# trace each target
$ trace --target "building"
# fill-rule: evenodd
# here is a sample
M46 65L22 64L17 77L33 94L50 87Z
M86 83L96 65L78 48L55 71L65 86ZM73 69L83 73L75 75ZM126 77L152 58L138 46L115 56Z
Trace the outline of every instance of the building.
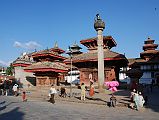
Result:
M143 72L143 76L140 78L139 83L150 84L151 84L152 80L154 79L157 84L159 84L159 50L157 50L158 44L154 44L155 40L153 40L149 38L148 39L144 41L143 50L144 51L140 53L140 58L134 58L128 59L129 63L127 67L126 68L122 68L120 72L120 79L124 81L125 79L128 80L130 79L128 78L127 78L126 74L127 70L131 69L132 68L141 68L139 69Z
M159 72L159 50L157 50L158 44L154 44L154 41L156 41L149 38L145 41L144 40L144 44L143 49L144 51L140 53L140 58L142 59L139 63L138 61L138 66L139 64L141 71L142 69L143 74L142 79L141 77L140 82L145 82L145 81L149 83L152 81L153 78L158 84L159 82L159 74L158 76Z
M36 86L49 86L53 84L59 85L58 84L65 81L64 78L65 74L67 74L69 68L71 68L62 62L67 58L61 55L61 54L65 52L65 51L59 48L58 47L56 43L54 47L54 48L47 49L39 51L36 52L32 54L32 58L36 62L28 66L24 69L26 71L24 72L29 72L34 73L34 74L36 77Z
M84 82L87 86L88 85L90 84L90 80L93 80L94 82L98 81L98 64L97 47L97 37L93 37L95 38L84 39L86 40L82 40L79 42L88 48L88 52L79 54L75 56L72 56L72 63L73 65L77 67L80 72L80 82ZM111 51L111 48L116 46L117 45L114 39L110 36L103 36L103 40L104 58L104 67L105 81L119 80L119 71L121 67L127 66L128 61L127 60L125 56L116 52ZM65 60L66 63L70 63L71 61L70 59Z
M13 62L12 64L14 68L14 76L17 82L19 82L22 86L23 87L28 87L28 85L30 86L34 86L36 85L35 80L35 75L34 77L33 73L29 73L24 71L24 69L28 66L33 65L31 64L35 63L31 55L33 54L31 53L32 54L27 54L26 52L24 53L14 61Z
M70 58L69 58L71 62L69 63L71 64L67 64L70 66L70 70L66 76L65 75L65 79L68 83L72 83L79 84L80 80L79 78L80 76L80 72L77 67L73 66L72 63L72 57L73 57L82 53L82 52L79 50L83 48L79 47L75 42L73 45L69 47L68 51L65 53L68 54Z

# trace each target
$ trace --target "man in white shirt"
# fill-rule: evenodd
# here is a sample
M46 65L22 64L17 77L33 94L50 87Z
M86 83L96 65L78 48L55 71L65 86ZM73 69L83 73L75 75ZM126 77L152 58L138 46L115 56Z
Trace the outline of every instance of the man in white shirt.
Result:
M18 94L18 85L16 84L14 84L13 88L14 96L17 96Z

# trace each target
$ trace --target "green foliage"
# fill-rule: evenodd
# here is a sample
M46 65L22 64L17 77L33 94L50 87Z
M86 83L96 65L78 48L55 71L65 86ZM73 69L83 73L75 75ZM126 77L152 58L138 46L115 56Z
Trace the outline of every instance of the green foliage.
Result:
M6 75L13 75L13 72L14 68L11 64L8 68L7 66L6 73Z

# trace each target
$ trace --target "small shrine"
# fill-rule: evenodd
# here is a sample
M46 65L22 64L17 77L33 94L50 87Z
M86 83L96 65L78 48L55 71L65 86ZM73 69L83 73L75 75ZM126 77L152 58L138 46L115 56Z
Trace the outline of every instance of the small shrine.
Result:
M67 58L61 55L61 54L65 52L65 51L59 48L56 42L54 48L42 50L34 53L32 55L33 59L37 62L25 68L25 71L28 72L33 72L36 77L36 86L49 86L53 84L57 85L60 83L58 82L64 81L64 77L66 73L67 74L69 68L71 68L62 62Z
M82 40L79 42L88 48L88 52L79 54L74 56L72 56L72 64L78 68L80 72L80 80L81 84L83 82L87 85L91 84L90 83L90 80L93 80L93 82L97 82L98 80L98 64L97 47L97 37L93 37L95 38L90 38L83 40ZM103 36L103 40L104 58L104 71L105 81L119 80L119 73L120 67L127 66L128 62L128 61L125 56L116 52L114 52L110 50L111 48L116 46L117 45L115 41L112 37L113 36ZM65 60L65 63L70 63L70 59L66 59L68 60Z

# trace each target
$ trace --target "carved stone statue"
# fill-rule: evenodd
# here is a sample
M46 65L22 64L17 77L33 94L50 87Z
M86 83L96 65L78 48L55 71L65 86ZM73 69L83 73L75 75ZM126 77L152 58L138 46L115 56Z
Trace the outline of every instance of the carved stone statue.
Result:
M96 14L97 21L98 20L100 20L100 18L99 14Z

